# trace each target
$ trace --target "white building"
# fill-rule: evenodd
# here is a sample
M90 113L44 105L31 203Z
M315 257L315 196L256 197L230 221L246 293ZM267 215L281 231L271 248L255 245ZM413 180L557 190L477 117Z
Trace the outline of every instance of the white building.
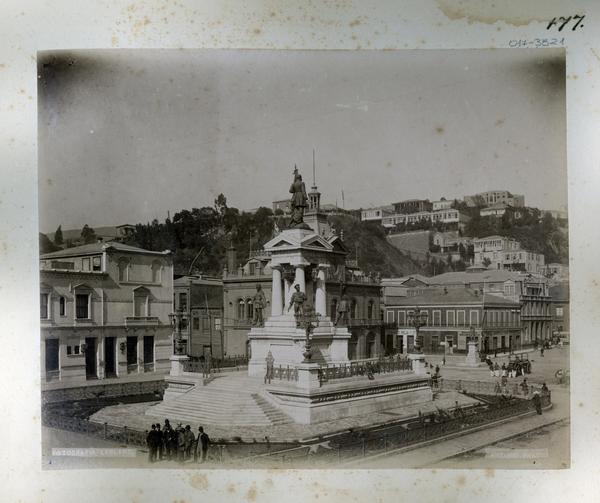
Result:
M521 248L521 244L516 240L505 237L495 235L483 238L473 239L474 253L474 261L475 265L481 265L489 260L489 268L522 271L533 273L543 273L545 268L544 265L544 255L525 250Z
M468 220L468 216L455 209L450 209L446 210L443 210L427 212L422 212L407 214L400 214L398 213L381 218L383 227L393 227L399 224L404 224L408 225L428 220L435 224L439 222L449 224L455 223L463 226Z
M432 206L433 204L432 210L435 211L451 209L453 202L453 200L447 200L443 197L438 201L433 201Z
M361 210L361 221L373 221L380 222L383 218L392 214L394 208L386 206L382 206L380 207L370 208Z
M44 389L57 389L65 386L84 385L89 382L113 378L123 382L139 379L141 373L162 375L168 372L172 347L169 315L172 311L173 293L173 265L170 251L160 252L150 251L118 243L104 243L99 242L45 254L40 257L40 300L42 380Z
M492 206L501 203L514 207L525 207L524 195L517 195L505 190L493 190L491 191L483 192L464 197L464 201L470 206L476 206L480 204L484 206Z

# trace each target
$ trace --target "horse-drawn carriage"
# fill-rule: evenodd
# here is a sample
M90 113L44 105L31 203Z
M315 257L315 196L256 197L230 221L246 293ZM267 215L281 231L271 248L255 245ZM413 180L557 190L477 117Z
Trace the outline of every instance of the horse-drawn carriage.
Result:
M507 370L509 373L514 370L516 370L516 374L517 376L531 373L532 367L531 362L526 354L520 354L516 355L509 355L509 362L507 366Z

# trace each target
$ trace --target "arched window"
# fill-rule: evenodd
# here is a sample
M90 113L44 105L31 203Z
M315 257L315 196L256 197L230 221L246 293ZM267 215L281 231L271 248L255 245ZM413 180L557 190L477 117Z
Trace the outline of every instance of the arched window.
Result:
M247 299L246 303L247 307L246 309L247 315L247 319L253 319L253 303L252 299Z
M336 298L332 298L334 299L331 299L330 310L330 317L335 320L335 319L337 315L337 306L338 302Z
M369 300L368 305L367 319L373 319L374 302L373 300Z
M245 304L243 299L238 299L237 310L237 318L241 320L245 318Z
M154 283L161 283L162 279L162 266L160 262L161 261L154 261L152 264L151 269L152 273L152 277L151 281Z

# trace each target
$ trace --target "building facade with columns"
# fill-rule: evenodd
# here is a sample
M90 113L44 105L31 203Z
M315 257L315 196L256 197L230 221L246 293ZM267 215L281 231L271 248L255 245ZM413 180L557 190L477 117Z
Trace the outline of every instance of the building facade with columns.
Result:
M62 386L83 385L113 378L124 381L140 379L140 374L164 375L169 369L169 358L172 352L172 331L169 320L173 299L173 269L171 251L154 252L118 243L93 243L40 256L40 301L42 382L44 387L56 388Z
M348 329L351 335L348 345L350 359L368 358L383 355L393 342L393 336L386 339L380 304L380 283L378 278L366 275L354 267L347 267L345 263L336 270L330 269L322 272L325 280L325 296L319 298L320 306L316 310L324 310L327 316L335 320L341 299L343 286L349 302L349 318ZM268 305L264 313L266 318L272 311L271 301L273 290L273 271L268 265L271 257L267 252L256 252L244 265L232 271L225 269L223 277L223 295L224 317L223 321L224 341L224 352L226 356L248 355L250 351L247 337L254 317L252 298L256 292L256 285L260 284L267 300ZM288 298L285 308L289 306L289 297L292 293L289 288L281 290L281 305ZM309 303L315 303L319 294L316 289L306 292ZM283 281L283 271L277 271L275 281ZM339 238L334 236L332 240L339 241L339 246L343 246ZM287 277L290 283L292 279L288 272Z

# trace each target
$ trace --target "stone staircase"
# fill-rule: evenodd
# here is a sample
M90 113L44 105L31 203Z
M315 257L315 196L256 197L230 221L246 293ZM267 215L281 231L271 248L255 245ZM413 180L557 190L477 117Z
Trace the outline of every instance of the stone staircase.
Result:
M269 403L259 395L263 384L261 379L251 378L246 375L230 375L216 377L204 386L198 385L180 396L156 405L146 411L146 415L154 416L163 419L168 417L172 424L179 422L186 422L196 424L214 424L225 425L230 424L252 426L267 426L283 424L292 422L290 418Z

